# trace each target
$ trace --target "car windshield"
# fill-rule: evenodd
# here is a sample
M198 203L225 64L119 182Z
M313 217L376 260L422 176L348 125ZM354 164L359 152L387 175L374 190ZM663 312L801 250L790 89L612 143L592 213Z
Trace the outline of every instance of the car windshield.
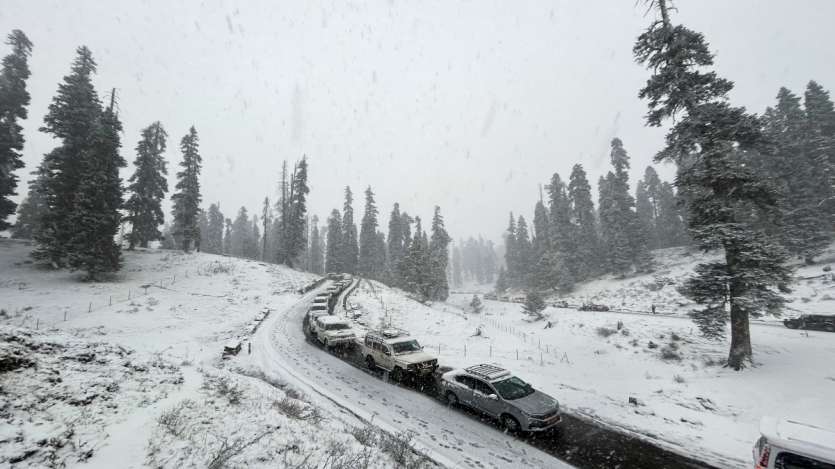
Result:
M505 380L492 383L495 388L502 398L509 400L518 399L532 394L534 390L529 384L516 377L512 377Z
M398 342L391 345L395 354L398 354L414 352L421 350L419 343L415 340L409 340L411 341Z
M326 329L329 330L346 330L350 328L347 324L344 324L338 323L336 324L332 324L328 325Z

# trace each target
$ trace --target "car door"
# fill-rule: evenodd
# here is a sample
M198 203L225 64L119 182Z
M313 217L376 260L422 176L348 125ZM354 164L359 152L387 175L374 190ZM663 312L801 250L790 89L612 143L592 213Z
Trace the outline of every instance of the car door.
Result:
M470 407L474 407L473 400L473 393L474 379L468 376L460 375L453 378L458 385L456 388L455 393L459 400L459 402Z
M474 379L473 394L473 399L476 408L489 415L494 416L498 416L501 412L501 401L494 389L486 382L479 379ZM494 400L489 396L495 396Z

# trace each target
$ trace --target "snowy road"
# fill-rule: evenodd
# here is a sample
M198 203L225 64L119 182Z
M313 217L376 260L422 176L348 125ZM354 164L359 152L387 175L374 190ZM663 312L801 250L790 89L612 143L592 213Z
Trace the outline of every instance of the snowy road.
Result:
M457 410L439 405L438 401L414 391L391 385L314 346L306 341L301 325L311 299L330 284L326 284L306 295L295 305L284 311L277 311L268 317L253 339L253 353L266 373L275 372L293 383L320 403L363 419L391 432L413 431L415 446L440 464L451 467L492 468L566 468L572 467L542 451L473 419Z

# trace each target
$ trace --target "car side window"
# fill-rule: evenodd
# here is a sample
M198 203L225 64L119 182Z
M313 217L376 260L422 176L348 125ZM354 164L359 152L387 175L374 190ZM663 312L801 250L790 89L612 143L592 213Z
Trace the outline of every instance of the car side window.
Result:
M775 469L835 469L835 465L820 461L811 458L788 452L781 452L777 457L775 461Z
M472 389L474 384L473 379L467 376L457 376L455 379L457 382L471 389Z
M474 390L480 392L486 396L494 393L491 387L486 383L482 381L478 380L474 380Z

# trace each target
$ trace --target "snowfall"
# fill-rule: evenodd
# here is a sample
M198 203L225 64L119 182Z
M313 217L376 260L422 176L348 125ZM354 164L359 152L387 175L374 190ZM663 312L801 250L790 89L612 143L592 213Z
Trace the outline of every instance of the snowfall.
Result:
M404 466L497 467L568 467L556 459L430 398L385 382L306 342L301 327L306 302L317 290L301 295L298 290L316 281L316 276L269 264L206 254L153 250L126 252L124 270L108 282L84 283L78 274L44 269L31 263L27 243L0 239L0 466L167 467L382 467ZM657 252L655 273L626 279L606 278L583 284L568 298L549 298L549 302L606 304L618 312L581 312L568 308L547 307L544 320L529 322L517 303L486 300L480 315L469 311L473 291L454 293L446 303L421 304L399 290L363 280L338 313L352 317L359 331L388 324L408 330L447 367L494 361L505 366L540 389L558 398L566 411L722 467L747 467L762 415L783 416L835 429L835 333L789 330L776 320L754 322L752 332L756 366L738 373L722 367L728 343L703 339L687 315L693 307L674 288L704 255L675 248ZM788 314L832 311L835 282L824 268L833 256L829 252L818 265L800 268ZM221 358L224 346L242 345L238 357Z

